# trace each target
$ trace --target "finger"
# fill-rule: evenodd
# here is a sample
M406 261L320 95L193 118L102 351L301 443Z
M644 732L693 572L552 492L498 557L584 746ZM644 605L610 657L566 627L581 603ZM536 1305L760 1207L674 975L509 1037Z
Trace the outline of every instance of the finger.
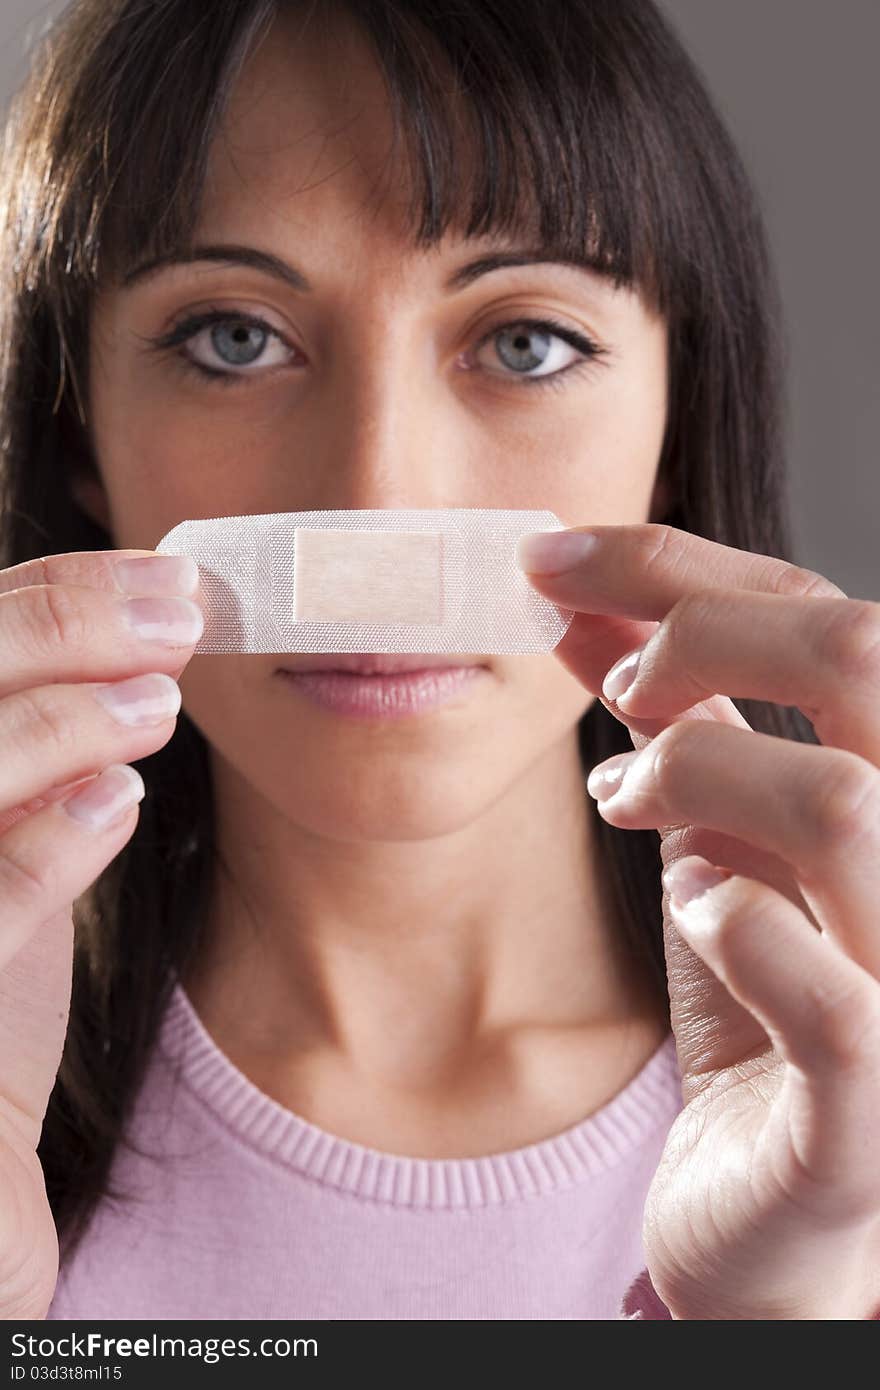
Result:
M50 585L68 585L89 587L111 594L134 592L142 594L159 593L176 593L191 597L198 588L198 568L190 557L158 555L151 551L130 549L118 550L70 552L31 559L0 571L0 594L27 587ZM137 565L128 564L136 559Z
M0 1115L0 1133L8 1142L9 1132L3 1125L12 1124L32 1153L38 1146L48 1101L55 1083L66 1036L70 1002L74 930L70 902L41 921L0 971L0 1094L6 1099ZM121 847L121 841L107 840L106 863Z
M641 623L615 617L577 613L553 653L591 693L601 697L603 680L610 664L616 660L619 653L626 652L647 642L657 630L657 623Z
M820 926L800 889L792 866L768 849L751 844L740 838L706 827L685 823L665 828L661 835L660 856L664 869L688 854L696 854L715 863L724 863L736 873L765 883L784 896L819 930Z
M128 839L137 802L144 796L144 783L137 770L127 765L112 765L67 799L45 807L0 836L0 900L3 904L3 930L0 934L0 969L6 966L40 923L69 904L87 888L108 861L107 845ZM114 812L116 818L102 823L96 818L97 811ZM82 798L89 798L84 809Z
M734 1000L677 932L664 908L664 951L668 976L672 1024L678 1044L686 1043L692 1075L710 1066L732 1065L766 1044L766 1036L752 1015ZM627 729L634 749L641 750L671 721L621 716L600 694L603 677L612 661L640 640L647 640L658 626L654 623L635 623L626 619L578 613L554 653ZM776 857L729 836L685 824L662 828L660 855L665 866L686 854L703 853L735 867L736 871L774 883L802 909L808 911L788 866ZM718 720L748 730L750 726L729 699L718 696L675 717L680 720Z
M199 605L185 596L116 596L82 586L41 584L0 594L0 695L11 695L42 683L87 680L114 680L147 669L163 669L167 675L181 669L181 658L189 658L203 630L204 616Z
M60 1056L66 1023L65 1004L69 1001L72 938L71 903L86 890L129 839L138 818L137 802L143 796L143 782L134 767L108 767L84 789L92 802L89 808L74 804L74 797L45 807L0 836L0 901L4 905L0 938L0 1096L19 1113L36 1143ZM115 818L96 825L95 814L99 801ZM91 813L88 820L81 819L85 808Z
M624 618L577 612L554 654L588 690L597 695L610 714L627 728L634 751L639 751L672 723L698 720L725 723L746 731L752 728L729 698L717 694L675 715L658 718L639 717L619 710L616 704L600 694L604 676L612 662L640 641L645 642L658 630L658 623L637 623ZM669 925L664 913L667 970L677 978L671 1007L681 1013L675 1031L688 1027L692 998L709 999L709 1007L699 1010L699 1043L707 1056L717 1057L722 1049L729 1051L731 1063L755 1044L754 1020L735 1005ZM687 853L704 854L732 865L736 871L771 884L817 926L809 905L804 898L789 865L773 853L721 832L685 823L660 826L662 861L668 865Z
M566 633L554 650L554 655L586 689L597 696L610 714L628 729L635 748L641 748L672 722L677 720L698 719L727 723L746 730L751 727L727 696L716 695L701 703L685 710L679 715L667 717L639 717L619 710L615 702L607 699L601 692L602 683L609 666L624 652L631 650L634 642L645 641L657 630L657 624L640 624L623 619L577 613Z
M48 788L92 776L111 763L137 760L153 753L170 739L181 704L180 687L162 672L150 672L118 683L41 686L0 700L0 747L5 751L0 763L0 813L25 806L33 798L47 799Z
M631 653L620 662L631 682L623 694L615 692L613 668L603 682L603 692L626 716L667 718L719 692L729 697L768 701L800 708L812 722L822 743L855 752L880 766L880 603L852 599L787 597L736 590L702 590L678 601L637 653Z
M788 901L763 884L732 875L680 907L675 896L675 880L691 868L704 873L713 867L694 857L680 861L664 877L671 891L670 908L678 930L735 999L759 1021L780 1057L805 1078L811 1103L801 1103L792 1118L797 1125L800 1165L810 1171L818 1201L824 1189L828 1202L853 1204L852 1216L876 1199L876 1148L880 1140L880 1110L864 1103L874 1093L880 1060L880 985L835 946L829 938L814 930Z
M46 806L63 798L97 774L93 774L88 777L81 777L44 789L41 794L27 799L16 805L0 811L0 835L14 824Z
M670 1019L675 1038L681 1071L683 1098L686 1105L713 1080L719 1071L740 1065L743 1059L763 1054L771 1047L766 1032L756 1018L731 995L721 980L692 948L673 920L668 906L669 894L663 887L663 940L670 1006ZM735 866L741 861L738 856L723 853L734 842L728 841L725 846L705 845L699 840L693 850L712 855L711 863Z
M598 616L659 623L684 595L709 588L744 589L777 594L846 598L844 591L820 574L777 558L726 546L664 524L642 523L632 525L581 527L523 537L517 542L516 557L533 587L558 604L574 610L576 615L554 653L590 690L601 690L591 659L582 660L581 649L591 650L590 640L583 642L584 623L592 625ZM631 730L650 738L670 721L630 718L604 696L599 696L610 712ZM705 717L748 727L727 696L717 696ZM637 640L618 651L610 640L605 650L612 662L639 644ZM617 629L623 639L626 629Z
M771 853L789 864L817 922L838 947L875 977L880 977L880 936L875 927L880 888L880 771L853 754L702 721L683 721L671 725L637 753L625 755L631 760L615 793L599 803L599 812L610 824L629 829L691 824L723 832ZM592 769L587 788L594 797L602 790L603 767L620 762L620 756Z
M557 604L574 610L646 621L660 621L682 596L707 588L744 589L773 594L846 598L844 592L820 574L777 558L736 549L663 524L643 523L634 525L589 527L537 534L541 546L530 547L531 536L517 541L517 558L534 587ZM552 551L558 551L561 563L552 561ZM571 553L583 542L584 554Z

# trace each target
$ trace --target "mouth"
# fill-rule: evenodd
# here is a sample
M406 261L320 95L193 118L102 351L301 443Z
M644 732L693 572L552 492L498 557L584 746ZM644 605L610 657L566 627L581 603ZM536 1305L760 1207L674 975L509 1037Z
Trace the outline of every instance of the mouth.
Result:
M489 663L459 655L377 654L362 653L305 656L294 665L278 668L277 674L287 686L301 698L335 716L373 720L393 720L425 714L446 705L457 708L485 685L490 676Z

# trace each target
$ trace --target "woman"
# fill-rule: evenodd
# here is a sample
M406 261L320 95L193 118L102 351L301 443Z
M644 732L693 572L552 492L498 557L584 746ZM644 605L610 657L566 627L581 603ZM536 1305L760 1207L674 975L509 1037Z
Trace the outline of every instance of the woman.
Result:
M3 658L3 1030L3 1253L5 1316L308 1318L872 1317L879 1306L872 1080L880 1050L876 947L872 946L877 760L877 610L789 561L778 416L777 301L749 183L689 60L648 0L531 5L215 3L80 0L54 30L11 116L6 154ZM569 528L520 554L533 585L578 614L555 653L540 657L463 656L468 676L444 702L425 674L307 676L309 657L192 656L201 627L195 574L151 549L181 519L317 508L548 507ZM628 706L601 685L610 667L649 640ZM595 809L601 762L635 748L625 791ZM706 884L704 857L728 874L689 920L669 897ZM381 694L395 718L344 712L343 682Z

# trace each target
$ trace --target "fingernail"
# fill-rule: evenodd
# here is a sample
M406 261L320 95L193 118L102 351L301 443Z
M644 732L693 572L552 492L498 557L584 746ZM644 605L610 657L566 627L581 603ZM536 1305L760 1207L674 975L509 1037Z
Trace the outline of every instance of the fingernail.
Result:
M524 570L531 573L550 574L562 572L580 564L593 552L598 539L590 533L574 531L532 533L520 537L516 544L516 562Z
M137 770L126 764L110 766L67 801L63 803L63 811L92 830L104 830L144 797L145 791L143 780Z
M626 773L638 755L638 750L616 756L593 768L588 776L587 787L588 793L601 803L607 800L621 789Z
M117 722L129 727L158 724L178 715L181 705L181 692L177 682L163 673L149 673L95 689L95 697Z
M127 594L156 594L189 596L195 593L199 582L198 564L189 556L155 555L131 558L118 562L115 567L115 578L120 589Z
M685 859L677 861L664 870L661 877L664 886L671 897L682 904L686 904L732 876L732 870L717 867L698 856L689 856Z
M139 638L152 641L159 641L173 645L193 645L198 642L204 627L203 612L197 604L186 598L141 597L127 600L124 604L124 615L127 622Z
M645 644L627 654L611 667L606 675L602 687L602 693L607 700L616 700L634 683Z

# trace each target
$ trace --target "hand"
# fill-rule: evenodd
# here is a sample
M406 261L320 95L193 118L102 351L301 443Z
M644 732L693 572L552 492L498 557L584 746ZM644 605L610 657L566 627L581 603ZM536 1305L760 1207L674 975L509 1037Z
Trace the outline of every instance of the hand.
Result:
M600 769L627 762L625 781L598 809L608 823L626 829L653 827L661 834L664 932L671 1011L686 1104L672 1128L646 1202L644 1240L651 1280L675 1319L864 1319L880 1312L880 603L851 599L823 576L780 560L727 547L667 526L646 523L550 533L542 541L595 536L593 550L560 574L538 574L528 557L522 562L535 589L576 614L555 654L630 732L634 750L594 769L589 790L600 796ZM730 698L796 705L810 718L822 747L752 731ZM636 681L617 702L599 693L609 666L642 645ZM708 886L711 865L722 866L722 878L682 911L669 893Z
M170 594L183 577L173 558L131 550L69 553L30 561L0 572L0 1319L44 1318L54 1292L58 1267L58 1242L37 1152L44 1116L62 1056L71 997L73 934L72 906L131 837L137 822L143 780L127 763L157 751L172 735L180 702L177 679L193 653L199 634L187 635L180 626L163 640L138 595ZM114 716L106 696L127 691L132 702ZM200 609L185 598L158 599L165 606L180 604L200 621ZM149 619L148 633L139 636L126 619L130 614ZM123 591L118 561L130 562Z

